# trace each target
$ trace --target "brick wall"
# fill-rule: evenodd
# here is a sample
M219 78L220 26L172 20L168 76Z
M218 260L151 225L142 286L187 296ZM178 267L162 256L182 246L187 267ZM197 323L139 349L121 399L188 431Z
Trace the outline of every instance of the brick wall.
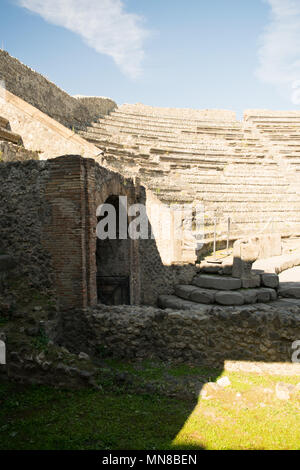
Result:
M62 156L48 162L50 175L45 190L45 196L47 203L51 208L51 216L44 227L43 245L51 255L55 273L55 284L58 297L61 308L65 309L95 305L97 301L96 270L96 210L99 204L104 203L110 195L128 195L128 203L134 203L136 195L135 186L131 180L126 180L116 173L111 172L101 167L92 159L85 159L78 156ZM139 260L137 256L136 242L130 242L129 261L133 303L139 303L139 291L137 283L139 276Z
M29 279L31 284L55 289L61 309L83 308L97 304L96 265L96 228L97 224L96 211L99 205L106 202L109 196L127 196L128 207L138 202L145 203L146 193L139 183L102 167L92 159L83 158L76 155L67 155L50 160L6 163L0 163L0 226L1 230L0 249L5 254L13 256L17 263L17 273ZM138 305L142 303L156 305L158 295L172 293L174 284L189 282L195 273L193 267L165 266L161 260L155 240L134 240L128 239L127 271L129 275L131 304ZM112 262L118 264L118 256L113 256Z

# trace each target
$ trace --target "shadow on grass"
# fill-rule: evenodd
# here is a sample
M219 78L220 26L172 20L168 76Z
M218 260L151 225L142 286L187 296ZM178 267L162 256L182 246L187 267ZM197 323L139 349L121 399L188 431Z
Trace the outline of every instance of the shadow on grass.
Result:
M0 381L0 450L7 450L195 450L204 450L204 444L177 444L173 442L189 417L194 411L198 401L196 397L192 399L190 394L175 397L162 395L158 392L152 393L141 391L136 393L126 386L109 386L101 391L87 390L67 391L41 386L24 386ZM210 379L215 380L219 374Z

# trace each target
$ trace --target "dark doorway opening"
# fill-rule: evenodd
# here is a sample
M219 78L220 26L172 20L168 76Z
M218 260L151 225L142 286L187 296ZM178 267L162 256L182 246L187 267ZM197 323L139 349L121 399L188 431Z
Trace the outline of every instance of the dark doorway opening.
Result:
M129 291L130 293L129 276L97 276L98 298L98 302L107 305L130 305L130 298Z
M127 213L124 206L120 203L119 196L112 195L104 202L114 207L116 217L115 232L116 237L112 239L109 237L102 239L97 238L96 249L97 273L97 288L98 302L107 305L130 305L130 238L124 239L124 227L120 227L121 220L125 220L126 215L125 228L126 235L128 235L128 226ZM108 213L105 211L101 216L97 218L97 224L106 218ZM108 231L108 227L104 228ZM120 214L122 210L124 213Z

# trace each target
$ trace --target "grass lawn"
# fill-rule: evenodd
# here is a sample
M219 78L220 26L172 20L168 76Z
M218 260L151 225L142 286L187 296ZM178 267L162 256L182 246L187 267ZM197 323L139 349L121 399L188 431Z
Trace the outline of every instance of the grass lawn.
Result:
M213 383L204 385L200 399L170 398L159 393L147 394L135 394L121 388L115 389L109 384L102 391L90 390L69 391L65 390L57 390L42 386L22 386L0 382L0 449L18 450L27 449L70 449L119 450L220 449L300 449L300 392L292 393L289 400L281 400L276 397L275 388L278 381L297 385L300 381L300 377L283 377L234 372L222 372L232 383L226 388L216 387ZM206 376L206 382L220 378L216 372L183 366L168 369L168 376L172 375L178 380L193 376ZM163 381L161 367L148 364L141 366L119 364L120 371L126 369L146 380L154 379Z

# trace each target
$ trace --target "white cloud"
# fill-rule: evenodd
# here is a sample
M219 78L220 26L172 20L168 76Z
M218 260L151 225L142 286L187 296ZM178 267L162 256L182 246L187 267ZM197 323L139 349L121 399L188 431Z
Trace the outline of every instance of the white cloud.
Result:
M261 42L259 52L259 59L260 63L256 74L258 78L265 82L276 86L281 89L286 93L288 91L294 104L300 104L299 98L300 72L300 0L263 0L271 6L271 15L270 22L267 26L264 33L261 38Z
M143 18L135 14L124 12L124 2L121 0L18 0L19 5L28 9L38 14L50 23L64 27L80 35L88 45L100 53L110 55L123 72L133 78L139 77L141 71L141 63L144 55L143 46L143 42L148 33L144 28L143 23Z

